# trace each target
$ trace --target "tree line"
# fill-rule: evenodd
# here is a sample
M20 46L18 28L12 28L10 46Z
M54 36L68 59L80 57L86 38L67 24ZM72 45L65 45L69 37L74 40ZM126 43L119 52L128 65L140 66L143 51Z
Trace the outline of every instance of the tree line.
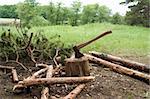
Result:
M131 10L132 11L127 12L126 16L122 16L118 13L116 13L113 15L112 16L111 11L108 7L104 6L100 6L99 4L91 4L84 6L82 6L81 2L78 0L74 1L70 7L65 7L62 3L58 2L59 3L55 4L52 2L51 1L48 5L44 5L42 6L37 3L36 0L26 0L22 3L20 3L16 5L6 5L0 6L0 17L3 18L17 18L21 19L22 24L27 27L29 28L32 26L51 25L55 25L68 24L74 26L80 25L83 24L93 23L100 22L98 23L105 22L110 22L114 24L122 24L137 25L141 25L147 27L149 27L148 18L149 18L148 14L149 12L148 7L149 9L148 0L138 0L138 3L135 5L129 6ZM127 0L126 3L134 2L134 0Z

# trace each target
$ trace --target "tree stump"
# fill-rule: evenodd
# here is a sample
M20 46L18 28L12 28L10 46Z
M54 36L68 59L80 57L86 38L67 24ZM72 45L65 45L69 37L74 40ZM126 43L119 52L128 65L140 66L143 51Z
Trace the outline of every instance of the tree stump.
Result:
M82 57L80 58L71 58L65 59L65 66L66 76L89 76L90 75L90 71L89 62L87 58L86 57Z

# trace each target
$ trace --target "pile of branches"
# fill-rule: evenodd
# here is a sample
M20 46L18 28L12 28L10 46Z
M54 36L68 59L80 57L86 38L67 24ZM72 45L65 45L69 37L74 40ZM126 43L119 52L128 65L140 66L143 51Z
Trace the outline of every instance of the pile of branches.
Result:
M10 62L14 62L21 65L24 69L28 69L21 63L27 60L28 62L31 61L35 64L42 61L49 60L53 60L53 58L55 54L56 50L60 50L59 51L61 55L62 59L66 57L70 57L70 53L72 52L72 48L71 46L65 47L63 42L61 42L60 37L61 39L60 35L56 35L58 34L52 36L48 39L43 33L44 32L31 33L26 29L19 28L15 28L17 29L17 33L14 33L10 30L12 29L6 29L2 28L2 32L0 38L0 56L2 61Z

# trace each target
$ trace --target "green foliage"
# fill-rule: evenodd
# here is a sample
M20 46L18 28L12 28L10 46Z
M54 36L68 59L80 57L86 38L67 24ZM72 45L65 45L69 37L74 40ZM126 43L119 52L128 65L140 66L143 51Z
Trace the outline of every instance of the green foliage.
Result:
M49 25L49 21L47 20L41 16L36 16L32 18L32 21L31 19L29 25L32 26L45 26Z
M75 26L79 25L79 22L78 22L80 19L80 14L79 14L81 10L81 2L77 0L78 1L74 1L72 5L70 16L69 21L70 25Z
M110 14L110 10L106 7L104 6L100 6L97 4L94 4L90 5L84 6L82 16L82 23L85 24L89 23L102 22L107 22L109 19Z
M0 18L17 18L18 17L16 11L15 13L16 7L16 5L2 5L4 6L0 6Z
M112 17L111 22L114 24L124 24L124 17L119 14L120 13L115 13Z
M18 17L19 17L23 26L24 27L31 28L30 21L31 20L38 15L37 9L36 5L38 4L34 1L36 0L25 0L24 3L21 3L17 5L17 9L16 12L18 13Z
M135 2L137 2L137 4L135 4L128 7L132 10L128 12L127 12L125 20L126 20L127 24L134 25L141 25L146 27L150 27L149 22L149 17L150 9L149 11L150 7L149 3L150 1L148 0L130 0L126 3Z
M26 33L30 31L23 32L22 31L20 35L19 31L17 35L11 31L11 29L6 30L4 29L3 28L3 33L1 33L0 40L0 57L7 60L12 59L10 60L15 60L19 55L19 58L24 60L30 58L31 58L31 54L32 54L36 61L46 60L48 59L52 59L54 57L56 50L56 49L60 49L59 53L64 57L70 57L70 56L72 52L72 46L64 46L64 44L60 39L60 35L58 35L56 34L50 37L50 39L49 41L46 35L43 35L43 32L41 30L36 33L35 35L35 32L33 38L32 36L31 44L29 46L32 53L27 52L29 51L28 48L26 49L27 44L29 43L29 39L31 34L28 33ZM27 58L24 58L25 57Z

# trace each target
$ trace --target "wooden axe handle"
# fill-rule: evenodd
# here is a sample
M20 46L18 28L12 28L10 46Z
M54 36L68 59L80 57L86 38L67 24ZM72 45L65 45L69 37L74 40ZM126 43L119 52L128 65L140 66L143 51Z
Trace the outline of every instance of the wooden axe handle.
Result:
M105 32L96 37L91 40L88 41L84 43L82 43L76 46L78 50L79 49L80 49L91 43L104 36L108 34L112 33L112 31L109 31Z

